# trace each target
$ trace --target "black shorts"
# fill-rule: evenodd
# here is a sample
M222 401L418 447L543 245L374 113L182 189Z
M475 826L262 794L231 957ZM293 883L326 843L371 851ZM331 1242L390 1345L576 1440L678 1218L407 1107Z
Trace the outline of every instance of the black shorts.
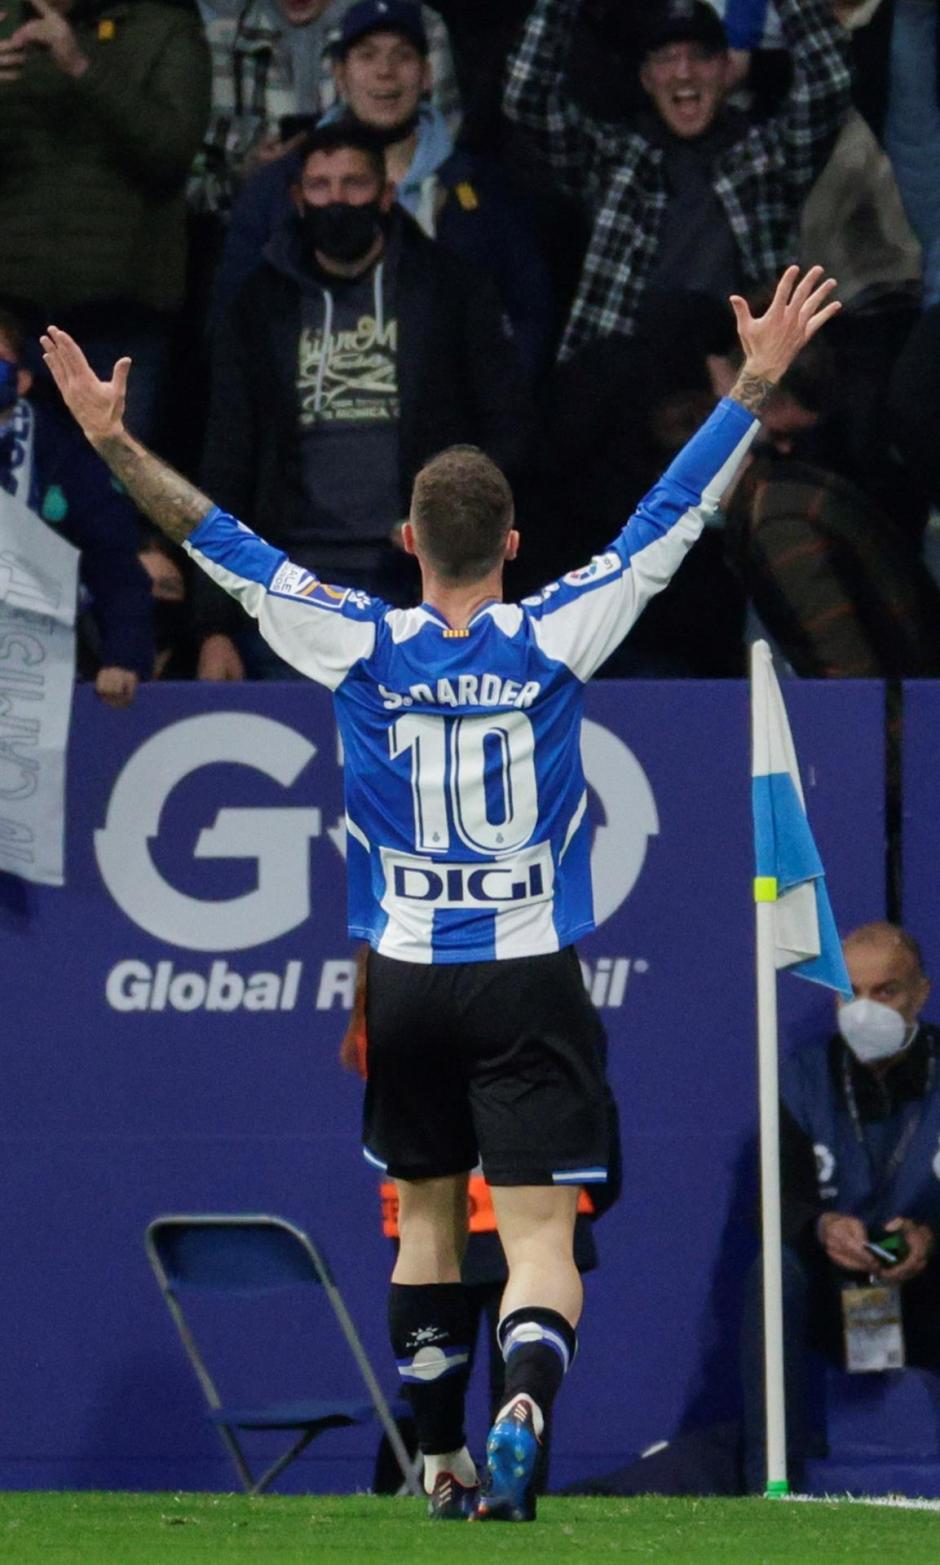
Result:
M366 985L367 1079L363 1136L365 1156L395 1177L413 1180L451 1175L472 1169L480 1158L489 1183L509 1186L595 1183L606 1178L608 1132L600 1020L587 995L573 946L559 952L525 958L439 965L411 964L369 952Z

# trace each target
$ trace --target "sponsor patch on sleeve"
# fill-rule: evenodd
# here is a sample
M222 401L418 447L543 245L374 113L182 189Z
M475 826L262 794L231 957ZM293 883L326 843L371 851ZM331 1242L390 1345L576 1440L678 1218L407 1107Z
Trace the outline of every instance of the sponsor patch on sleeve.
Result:
M333 586L322 581L313 573L295 564L286 561L274 575L269 590L277 595L304 599L333 610L339 610L350 595L350 589Z
M585 566L567 573L562 579L566 584L577 587L587 585L615 573L620 569L621 563L619 556L612 551L605 554L596 556Z

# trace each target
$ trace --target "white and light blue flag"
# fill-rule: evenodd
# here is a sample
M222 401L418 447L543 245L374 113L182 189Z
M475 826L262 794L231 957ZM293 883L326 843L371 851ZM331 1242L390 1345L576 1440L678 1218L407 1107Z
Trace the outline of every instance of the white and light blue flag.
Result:
M752 647L752 701L753 719L752 790L756 859L755 901L774 903L775 964L851 997L852 990L825 884L824 871L808 820L796 757L786 711L767 643L759 640Z

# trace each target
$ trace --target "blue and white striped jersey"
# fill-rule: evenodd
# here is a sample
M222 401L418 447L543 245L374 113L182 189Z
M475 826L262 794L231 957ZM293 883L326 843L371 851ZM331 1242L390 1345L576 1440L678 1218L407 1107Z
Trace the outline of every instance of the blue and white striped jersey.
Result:
M741 404L725 399L645 498L609 550L518 605L492 601L479 609L466 629L454 630L432 606L396 610L362 593L325 584L217 508L190 535L186 549L207 573L241 602L274 650L297 669L332 690L344 747L350 932L389 957L421 963L506 959L558 950L593 928L586 791L579 746L583 684L617 646L652 596L666 586L740 464L758 426Z

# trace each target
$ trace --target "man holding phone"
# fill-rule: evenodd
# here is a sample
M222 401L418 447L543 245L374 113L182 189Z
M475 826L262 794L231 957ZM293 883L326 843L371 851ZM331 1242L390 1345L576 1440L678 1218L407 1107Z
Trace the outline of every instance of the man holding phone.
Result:
M797 1483L803 1454L804 1348L809 1344L852 1369L888 1369L909 1363L940 1370L940 1265L936 1246L940 1227L940 1029L920 1019L931 989L916 939L888 922L873 922L851 932L842 943L854 997L837 1011L837 1031L822 1048L817 1041L796 1051L782 1065L781 1170L784 1241L785 1344L789 1455ZM763 1425L759 1272L754 1274L746 1303L742 1366L745 1390L746 1474L749 1488L763 1490Z

